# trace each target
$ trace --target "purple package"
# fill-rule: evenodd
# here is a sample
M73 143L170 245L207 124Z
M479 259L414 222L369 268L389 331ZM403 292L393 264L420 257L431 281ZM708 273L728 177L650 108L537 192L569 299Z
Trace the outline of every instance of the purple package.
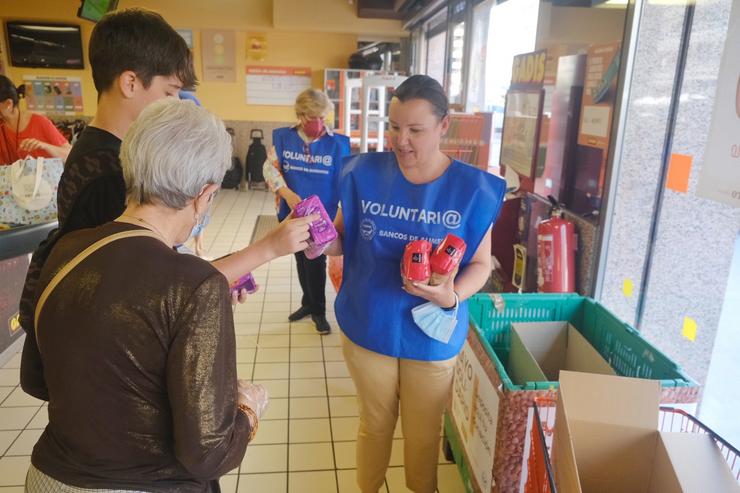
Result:
M247 293L251 294L255 293L258 289L256 282L250 272L241 277L231 285L231 292L238 292L242 289L246 289Z
M312 259L316 258L322 254L326 248L338 235L331 219L323 206L319 197L315 195L311 195L297 204L294 209L294 216L301 217L316 213L320 215L320 219L313 222L309 225L309 230L310 238L308 242L309 246L304 252L307 258Z

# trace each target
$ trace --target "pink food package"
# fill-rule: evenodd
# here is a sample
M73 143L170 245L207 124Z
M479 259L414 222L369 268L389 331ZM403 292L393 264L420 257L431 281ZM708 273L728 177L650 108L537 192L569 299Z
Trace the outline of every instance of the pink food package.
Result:
M331 219L325 209L318 196L312 195L297 204L294 209L294 217L302 217L314 214L319 214L320 218L309 225L309 231L310 237L308 242L309 246L304 252L307 258L312 259L319 257L330 243L337 238L338 235Z
M246 289L247 293L251 294L255 293L259 289L253 276L250 272L241 277L230 286L232 293L236 292L237 293L241 291L241 289Z

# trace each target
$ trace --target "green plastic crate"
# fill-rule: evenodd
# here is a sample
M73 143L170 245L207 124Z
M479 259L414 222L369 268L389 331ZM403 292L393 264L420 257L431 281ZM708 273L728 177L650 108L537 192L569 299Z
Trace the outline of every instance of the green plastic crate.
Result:
M557 388L559 382L528 382L524 385L514 385L506 372L510 348L511 322L568 321L581 333L615 370L618 375L638 378L660 380L662 387L696 387L696 382L686 375L679 366L641 337L638 331L620 320L600 304L592 299L574 294L504 294L498 295L476 294L469 301L470 324L480 335L484 346L495 365L504 385L510 390L529 390Z

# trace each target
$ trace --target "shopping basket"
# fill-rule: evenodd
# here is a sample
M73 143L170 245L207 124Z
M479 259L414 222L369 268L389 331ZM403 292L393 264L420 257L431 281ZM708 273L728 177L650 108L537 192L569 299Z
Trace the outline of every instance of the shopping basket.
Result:
M696 433L709 435L716 444L729 467L736 480L740 483L740 451L712 430L701 421L684 410L668 406L660 406L659 426L661 431L670 432Z
M535 399L532 410L532 417L528 434L528 441L525 445L525 456L527 460L522 473L525 478L523 493L557 493L549 456L549 451L552 445L552 436L554 428L554 420L556 405L556 401L551 399Z
M523 474L527 478L524 482L524 493L556 493L556 487L550 462L549 455L552 445L552 439L556 409L556 401L547 399L537 399L533 407L531 431L528 435L525 450L527 454L527 460ZM734 478L740 485L740 451L712 430L701 421L684 410L668 406L661 406L659 416L659 431L664 432L695 433L709 435L720 451Z
M508 374L511 322L566 321L575 327L620 376L658 380L661 385L661 400L662 404L692 403L697 401L699 387L679 366L642 337L637 330L620 320L595 300L575 294L477 294L470 299L468 305L471 329L466 343L486 373L498 397L496 431L493 464L494 493L506 493L519 490L523 481L522 469L526 467L525 442L535 399L557 399L559 385L557 381L526 382L521 385L514 384ZM476 492L480 490L468 469L473 466L458 435L462 432L448 411L445 422L446 449L457 464L464 478L472 478L466 485L467 492Z
M512 390L529 390L558 388L558 382L528 382L523 385L514 385L508 376L505 367L508 363L510 344L511 322L567 321L576 327L599 353L603 356L620 376L660 380L667 402L694 402L698 394L698 386L678 365L641 337L638 331L620 320L595 300L575 294L504 294L498 295L478 294L471 298L469 309L471 325L480 333L507 389Z

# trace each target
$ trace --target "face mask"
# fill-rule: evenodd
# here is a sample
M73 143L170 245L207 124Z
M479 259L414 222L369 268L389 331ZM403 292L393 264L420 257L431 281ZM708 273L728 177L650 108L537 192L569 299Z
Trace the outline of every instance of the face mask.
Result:
M319 118L313 118L303 123L302 129L306 136L310 138L315 139L321 136L324 130L324 124L323 119Z
M204 229L208 225L210 218L210 209L203 217L200 221L195 224L191 231L190 235L186 241L188 241L193 238L200 235Z
M211 207L212 201L216 194L215 191L209 199L208 203L208 207L205 213L202 217L200 221L196 222L192 229L187 241L201 234L205 227L209 224Z
M419 328L428 336L445 344L448 343L452 335L457 324L457 314L459 302L456 294L455 297L456 301L454 311L449 312L430 302L425 303L412 309L412 317Z

